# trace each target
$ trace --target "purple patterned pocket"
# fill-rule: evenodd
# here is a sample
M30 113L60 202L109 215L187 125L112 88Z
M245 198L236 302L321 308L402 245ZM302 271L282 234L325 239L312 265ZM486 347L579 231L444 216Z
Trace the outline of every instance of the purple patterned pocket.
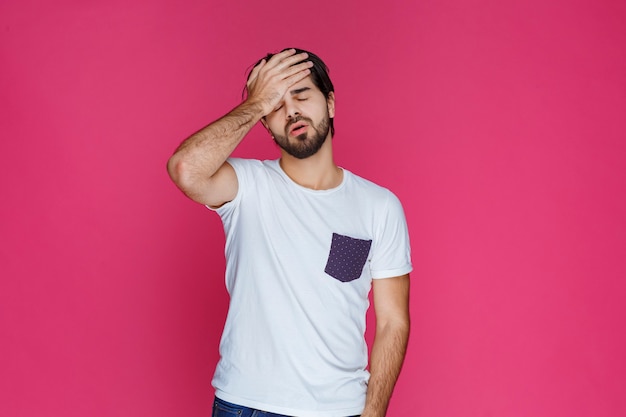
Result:
M337 280L344 282L348 282L356 279L360 277L367 259L372 242L372 240L364 240L333 233L331 247L327 263L325 268L325 272Z

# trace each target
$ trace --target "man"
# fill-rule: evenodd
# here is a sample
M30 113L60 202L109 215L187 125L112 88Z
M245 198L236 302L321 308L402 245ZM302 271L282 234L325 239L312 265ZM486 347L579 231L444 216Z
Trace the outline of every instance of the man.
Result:
M212 382L216 390L213 416L255 415L313 417L384 416L404 358L409 330L408 297L411 266L407 228L401 205L392 193L337 166L333 160L332 145L335 94L324 63L315 55L301 50L287 49L259 61L249 74L245 100L232 111L186 139L168 161L168 171L175 184L189 197L220 214L226 233L226 283L231 302L220 346L220 359ZM231 153L259 120L282 150L280 160L264 161L230 158ZM369 364L364 336L370 286L373 290L376 319L376 333Z

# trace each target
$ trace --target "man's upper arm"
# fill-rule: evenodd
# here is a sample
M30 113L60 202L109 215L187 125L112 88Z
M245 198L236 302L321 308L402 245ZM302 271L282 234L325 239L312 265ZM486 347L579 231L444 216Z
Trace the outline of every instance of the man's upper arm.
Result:
M226 161L208 181L206 189L202 194L202 201L197 201L212 208L217 208L228 202L232 201L236 197L238 190L238 181L236 173L232 165L227 162Z
M396 277L373 280L373 297L377 326L383 326L387 324L409 325L409 293L410 283L409 274Z

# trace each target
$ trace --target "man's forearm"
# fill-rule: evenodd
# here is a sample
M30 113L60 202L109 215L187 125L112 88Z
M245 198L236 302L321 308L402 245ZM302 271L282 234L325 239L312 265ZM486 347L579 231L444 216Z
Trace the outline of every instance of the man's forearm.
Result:
M187 187L195 182L211 177L222 165L242 140L263 115L262 107L255 102L245 101L226 115L193 134L182 143L168 162L168 170L173 180L180 186Z
M384 417L396 382L399 375L406 352L409 333L409 323L407 322L390 323L377 327L376 335L374 341L370 358L370 371L371 375L368 385L366 403L362 417Z

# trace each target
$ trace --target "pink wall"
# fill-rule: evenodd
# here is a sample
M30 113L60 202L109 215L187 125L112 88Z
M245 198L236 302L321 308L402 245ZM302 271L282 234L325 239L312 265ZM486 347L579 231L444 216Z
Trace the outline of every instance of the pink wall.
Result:
M183 137L238 104L245 69L263 53L294 45L315 51L328 62L337 89L336 152L339 164L391 188L404 202L413 242L412 340L389 416L626 416L626 304L626 197L626 10L623 1L370 1L264 2L145 0L35 2L28 0L0 3L0 155L2 159L0 221L0 416L207 416L212 394L210 383L227 302L223 282L222 228L217 217L184 198L167 179L164 162ZM274 157L278 152L259 129L238 151L238 156Z

